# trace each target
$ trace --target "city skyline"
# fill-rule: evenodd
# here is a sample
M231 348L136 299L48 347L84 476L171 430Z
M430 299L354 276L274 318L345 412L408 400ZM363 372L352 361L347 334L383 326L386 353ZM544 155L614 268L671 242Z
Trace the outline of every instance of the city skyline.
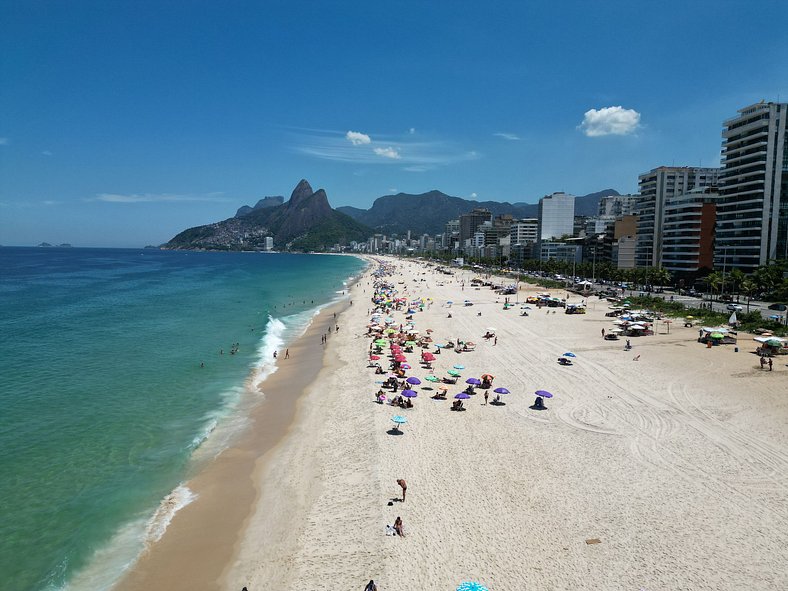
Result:
M0 7L0 44L4 83L0 96L0 245L69 242L79 246L140 246L164 242L182 229L231 217L237 208L267 195L288 195L301 177L326 190L332 206L370 207L376 197L397 192L420 193L435 189L467 199L536 203L540 197L559 191L579 195L607 188L635 194L639 175L658 166L719 166L722 124L743 106L788 96L784 59L788 43L780 28L788 8L771 3L769 20L743 2L663 3L655 7L616 2L593 6L577 1L557 7L502 3L495 12L470 6L458 11L449 3L402 3L397 9L356 4L268 3L263 7L237 3L225 9L203 2L114 6L81 1L64 7L22 4ZM748 42L730 51L730 39L744 36ZM682 28L673 18L680 7Z

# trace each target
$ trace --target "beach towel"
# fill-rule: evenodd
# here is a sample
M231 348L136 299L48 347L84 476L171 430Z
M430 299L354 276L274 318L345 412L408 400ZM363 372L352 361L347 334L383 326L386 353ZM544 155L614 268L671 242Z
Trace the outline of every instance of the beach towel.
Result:
M392 525L386 525L386 535L389 536L395 536L397 535L396 531Z

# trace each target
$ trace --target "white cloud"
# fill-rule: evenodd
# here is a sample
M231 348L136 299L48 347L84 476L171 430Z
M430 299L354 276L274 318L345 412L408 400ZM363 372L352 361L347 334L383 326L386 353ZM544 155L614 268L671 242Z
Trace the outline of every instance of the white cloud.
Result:
M397 188L390 188L387 190L391 193L389 194L396 194L398 192Z
M198 194L111 194L105 193L99 194L93 199L87 199L90 201L100 201L112 203L145 203L168 202L227 202L227 198L222 198L223 193L217 192L216 193Z
M0 137L0 145L8 145L9 141L7 137Z
M48 150L45 150L41 152L42 155L47 156L52 156L53 154L52 152Z
M413 135L405 133L398 136L385 136L381 139L370 139L370 145L353 145L345 132L322 131L310 133L295 133L292 150L319 159L357 164L371 164L384 165L398 163L408 167L404 170L416 172L478 159L480 155L474 151L469 151L454 142L443 140L427 140L419 134Z
M383 148L374 148L374 153L381 157L398 160L402 158L397 148L389 147Z
M359 132L352 131L348 131L344 137L354 145L363 145L371 143L371 139L369 135Z
M470 195L471 198L474 199L478 196L476 192L472 192Z
M416 133L416 129L412 127L409 130L409 134L412 135L414 135Z
M500 133L495 133L492 135L511 141L519 141L520 137L515 134L511 133L499 132Z
M628 135L633 133L638 129L641 115L636 111L632 109L625 109L620 106L614 106L598 109L591 109L585 112L583 121L578 128L582 130L585 135L589 137L596 137L608 135Z
M54 205L59 204L59 201L51 200L44 200L42 203L45 205Z

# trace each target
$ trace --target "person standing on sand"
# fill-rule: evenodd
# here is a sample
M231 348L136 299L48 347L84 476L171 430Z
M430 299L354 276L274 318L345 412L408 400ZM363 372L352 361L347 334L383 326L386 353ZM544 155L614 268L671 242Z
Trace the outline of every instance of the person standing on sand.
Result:
M402 491L402 502L404 502L406 497L407 485L406 481L403 479L399 479L395 482L401 487Z
M368 584L366 586L364 590L365 591L377 591L377 587L373 580L370 580Z
M488 404L489 392L486 390L485 389L484 395L485 401L485 405L487 405Z
M286 359L290 358L289 357L289 349L290 348L286 349L285 358Z
M773 369L773 361L771 357L768 359L769 371L772 371Z
M276 349L273 353L273 358L276 359L277 357L277 353Z
M763 356L761 356L760 359L760 369L763 370L765 365L765 360Z
M494 339L494 346L497 345L497 339L498 341L497 335Z
M605 330L603 327L601 330L601 334L604 339L605 336Z

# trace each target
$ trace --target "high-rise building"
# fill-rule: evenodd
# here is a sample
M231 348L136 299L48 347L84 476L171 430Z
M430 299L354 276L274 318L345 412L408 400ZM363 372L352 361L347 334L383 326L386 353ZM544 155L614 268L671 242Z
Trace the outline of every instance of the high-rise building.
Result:
M637 232L636 263L637 267L659 267L661 259L664 209L667 198L681 195L693 189L718 185L719 168L682 167L671 167L661 166L639 176L640 197L637 203L638 223Z
M625 194L627 195L616 195L604 196L600 199L598 209L598 215L604 217L619 217L632 214L636 211L637 200L639 199L640 195Z
M492 213L488 210L484 208L474 208L471 212L461 215L459 221L459 241L461 246L464 245L466 240L472 238L478 227L480 225L486 221L492 221Z
M574 216L575 196L559 192L539 199L539 240L547 240L560 237L566 235L573 235L574 225Z
M638 217L635 215L625 215L615 221L613 233L613 241L611 251L611 258L619 269L627 269L634 268L636 263L636 246L637 224Z
M716 213L719 194L716 187L696 188L683 195L668 198L665 207L663 231L662 267L674 273L694 274L703 269L711 270L713 267Z
M722 170L720 188L720 201L718 206L715 254L715 268L738 268L746 272L773 259L788 259L788 132L788 103L762 102L740 109L738 116L724 122L722 153Z
M511 226L511 245L523 245L536 242L538 238L538 218L525 218L513 222Z

